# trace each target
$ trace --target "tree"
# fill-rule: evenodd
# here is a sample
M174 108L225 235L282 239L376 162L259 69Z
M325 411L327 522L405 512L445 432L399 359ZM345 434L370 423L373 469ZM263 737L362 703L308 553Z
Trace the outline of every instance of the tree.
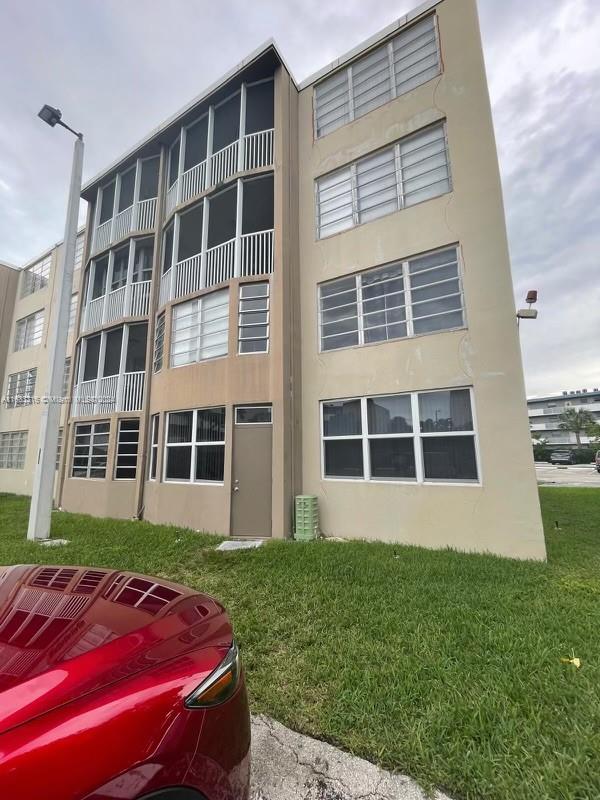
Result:
M559 416L559 428L566 431L575 433L578 448L581 444L581 433L586 432L589 427L595 423L592 413L585 409L576 410L575 408L568 408Z
M594 422L586 427L586 434L591 440L590 444L600 444L600 424L595 422Z

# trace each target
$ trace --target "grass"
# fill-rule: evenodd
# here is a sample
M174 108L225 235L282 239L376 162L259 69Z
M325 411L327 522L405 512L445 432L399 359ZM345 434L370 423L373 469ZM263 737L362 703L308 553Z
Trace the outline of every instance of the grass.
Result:
M594 489L544 488L540 489L549 557L547 565L381 544L317 542L311 543L273 542L257 550L216 553L217 538L176 528L58 513L53 516L53 535L70 539L70 545L49 551L24 541L29 503L23 498L0 496L0 563L78 563L137 570L174 579L219 596L230 610L243 651L253 712L265 712L294 729L328 741L390 769L410 774L426 786L439 786L456 798L496 800L591 800L600 797L600 492ZM560 660L573 652L583 661L580 670Z

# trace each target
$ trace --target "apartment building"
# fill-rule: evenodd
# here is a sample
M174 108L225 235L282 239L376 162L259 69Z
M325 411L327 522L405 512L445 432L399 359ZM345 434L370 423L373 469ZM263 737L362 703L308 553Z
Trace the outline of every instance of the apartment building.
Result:
M575 433L560 429L560 415L570 408L579 411L584 410L589 412L596 423L600 425L600 389L596 387L592 389L565 390L556 394L539 397L530 397L527 401L529 418L532 438L543 439L551 446L558 445L572 447L577 447L577 438ZM590 445L591 439L583 431L580 435L581 445Z
M1 383L0 410L0 491L27 494L31 493L38 448L39 429L44 397L48 387L48 337L58 304L55 278L63 244L58 244L21 268L0 267L0 374ZM63 387L64 398L56 466L57 474L62 448L62 441L68 415L68 388L71 360L70 356L65 360ZM74 289L70 310L68 353L72 351L75 338L75 320L79 294ZM80 281L84 239L84 233L80 230L77 240L74 281L74 288Z
M498 167L475 0L439 0L420 7L297 85L273 41L258 50L83 187L89 206L71 384L72 401L57 501L67 510L177 524L233 536L291 536L294 496L317 495L323 534L483 551L522 558L544 558L545 550L531 449Z

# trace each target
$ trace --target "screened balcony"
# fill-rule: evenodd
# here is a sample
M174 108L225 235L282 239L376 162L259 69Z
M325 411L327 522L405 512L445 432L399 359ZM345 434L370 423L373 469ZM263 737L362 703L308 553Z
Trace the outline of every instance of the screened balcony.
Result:
M125 317L147 316L149 312L153 254L153 238L131 240L122 247L113 250L99 258L92 260L84 276L84 303L81 319L80 332L86 332Z
M241 89L218 105L212 106L198 119L181 129L180 133L169 149L165 212L167 217L181 204L193 199L209 189L221 185L238 172L272 166L273 162L274 114L274 80L270 78L253 84L242 84Z
M144 159L138 159L134 165L103 186L98 187L92 247L92 254L99 252L133 232L140 232L153 229L155 225L158 188L159 156Z
M273 174L253 178L239 179L224 190L204 199L182 213L177 213L164 232L162 272L160 287L159 305L194 292L228 281L232 278L268 274L273 271L273 234L274 216L273 193Z
M81 340L78 350L76 381L73 392L73 402L71 416L80 417L111 413L141 410L144 396L146 345L147 335L147 323L137 323L124 325Z

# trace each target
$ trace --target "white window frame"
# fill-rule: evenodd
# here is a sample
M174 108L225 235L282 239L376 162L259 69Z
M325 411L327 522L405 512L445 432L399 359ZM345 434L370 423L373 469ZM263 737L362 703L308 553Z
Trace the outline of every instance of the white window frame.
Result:
M69 475L70 479L75 480L107 480L110 441L111 425L109 420L97 420L92 422L86 422L76 423L74 428L71 455L71 467ZM73 476L75 453L75 448L77 445L78 427L90 427L90 442L88 448L88 453L85 457L87 461L85 476ZM106 459L104 467L104 476L98 477L90 475L91 469L92 450L94 446L94 441L96 436L108 436ZM100 425L108 425L108 432L97 433L96 427ZM94 467L94 469L99 469L99 467Z
M171 307L171 323L169 355L169 368L175 368L185 367L195 364L225 358L229 355L230 307L230 290L228 286L206 293L190 300L175 304ZM227 310L227 314L217 318L220 320L227 319L227 329L225 337L225 343L226 351L213 356L200 357L203 345L203 326L217 320L204 321L205 311L204 307L206 299L217 294L226 295L228 301L221 303ZM175 339L176 309L187 305L191 307L195 304L193 313L197 322L188 327L196 327L200 330L197 337L197 345L195 349L195 355L193 359L180 364L174 364L173 360ZM184 341L193 341L193 336ZM211 349L215 348L214 344Z
M55 471L59 469L60 461L62 453L63 442L64 436L64 428L60 426L58 430L57 447L55 466Z
M317 242L342 233L353 228L375 221L398 211L423 203L452 192L453 186L447 131L446 118L420 129L384 147L366 154L361 158L346 164L330 172L318 176L314 182L315 218L315 234ZM429 187L421 187L408 193L404 192L404 181L401 149L404 144L439 127L442 134L440 138L443 143L447 173L447 178L434 181L430 186L447 180L449 187L439 193L415 202L407 203L406 199L409 195ZM381 215L364 220L360 219L359 199L357 169L360 163L387 151L393 151L394 156L396 183L396 208ZM328 233L321 233L321 206L319 194L320 182L325 179L348 170L351 189L351 221L341 229ZM334 223L328 222L324 227L328 227ZM442 169L439 165L433 169ZM341 216L340 221L347 218ZM434 154L425 158L432 158ZM342 207L350 204L344 203Z
M157 316L154 334L154 344L152 364L153 373L155 374L161 371L164 365L164 350L166 323L166 314L164 310ZM156 366L160 360L160 366Z
M317 287L318 334L318 349L320 353L328 353L351 348L375 346L424 336L434 335L467 328L467 317L464 293L462 250L458 242L394 262L387 263L320 283ZM404 296L404 304L405 312L406 335L378 341L366 342L364 320L362 289L363 285L362 278L380 269L401 264ZM323 349L323 326L321 302L322 298L321 291L322 287L349 278L354 278L357 296L356 307L358 343L335 348ZM461 309L463 320L462 324L437 330L414 333L414 305L412 301L412 291L458 279L459 291L447 295L416 302L416 305L455 296L460 297ZM456 252L457 277L413 287L411 283L410 266L413 261L423 257L431 256L454 248ZM416 318L423 319L459 312L457 308L453 311L444 311ZM350 331L338 334L333 334L326 338L349 335L355 331ZM352 290L347 288L335 294L327 295L327 299ZM422 272L439 269L447 264L443 264L420 271Z
M315 141L319 140L376 109L380 108L393 100L438 77L442 73L443 67L437 14L433 12L422 17L405 26L384 42L379 44L360 56L347 66L329 74L320 81L316 83L313 89L313 136ZM431 19L432 20L433 38L437 60L437 65L431 66L409 79L402 82L406 83L424 73L437 68L435 73L407 89L398 91L396 76L394 45L412 29ZM355 107L357 98L354 91L354 69L380 51L387 51L388 68L386 79L389 83L389 97L376 104L368 111L358 114ZM344 74L346 77L345 81L339 81L346 84L346 90L339 94L339 99L346 98L340 106L347 105L348 111L329 124L330 128L327 132L319 134L318 130L317 96L319 88ZM417 35L413 41L429 33ZM382 61L386 60L384 55Z
M271 334L270 315L271 296L270 289L270 280L264 281L248 282L239 284L238 305L238 329L237 333L238 343L238 355L242 356L268 354L270 349L270 332ZM252 312L246 310L242 311L242 300L262 299L266 300L266 306L267 322L264 324L266 328L266 337L253 337L242 339L240 335L243 327L257 327L259 326L243 323L244 315ZM266 295L251 297L243 297L243 287L250 285L266 285ZM243 352L241 349L242 341L266 341L266 348L263 350Z
M141 425L139 417L126 417L118 419L114 466L114 481L132 481L136 479L138 470L139 446ZM120 450L121 445L132 444L133 442L121 439L122 429L123 422L131 422L136 420L138 424L137 432L136 453L136 463L134 467L119 465L119 456L130 456L133 454L127 453L121 453ZM116 472L120 469L133 470L133 474L129 477L118 477ZM131 431L124 431L127 433L131 433Z
M220 445L224 446L224 456L226 456L227 414L227 406L206 407L197 409L180 409L165 413L165 427L163 437L163 451L162 482L173 484L212 486L223 487L225 482L225 463L223 480L219 481L195 480L197 447ZM196 442L197 420L198 412L207 411L213 411L218 409L223 409L225 413L225 420L224 424L225 438L218 441ZM191 447L192 451L189 480L176 479L168 478L166 474L167 470L168 452L168 447ZM186 413L192 412L192 440L187 442L168 443L169 422L171 414Z
M16 321L15 326L15 334L14 339L13 352L16 352L40 345L42 341L45 321L44 309L40 309ZM23 332L21 336L21 329Z
M21 430L19 431L6 431L0 433L0 469L17 469L21 470L25 468L25 464L28 440L28 430Z
M22 270L21 299L48 287L52 262L52 252L32 265Z
M154 482L158 480L159 471L158 466L159 449L160 443L159 436L160 414L158 413L152 415L150 419L148 451L150 456L148 460L148 480ZM156 462L154 472L152 468L153 464L153 458L155 452L156 454Z
M410 392L378 393L373 395L326 399L319 402L321 480L328 481L354 483L375 483L411 485L432 485L481 487L483 483L477 419L472 386L454 386ZM453 436L473 437L476 468L478 476L476 480L467 480L435 479L425 478L424 469L423 450L421 444L423 438L455 437ZM466 431L420 432L419 396L444 391L460 391L469 390L473 430ZM371 471L369 441L377 438L381 439L402 438L413 438L416 479L404 478L371 478ZM367 400L376 398L406 396L411 397L412 433L368 434L368 423ZM325 442L331 440L362 440L363 477L330 477L325 475ZM324 436L323 406L333 402L346 402L360 400L361 408L361 434L342 436Z
M76 240L74 258L74 271L82 267L83 261L83 255L85 240L85 233L83 232L77 236Z
M273 421L272 406L271 404L252 404L250 405L239 405L235 407L235 425L238 427L253 427L257 425L272 425ZM240 422L238 419L238 413L239 409L248 410L260 409L261 410L268 409L270 418L268 421L254 422Z
M4 399L6 408L13 409L32 405L37 379L37 366L8 375L5 398Z
M68 331L69 333L74 329L76 318L77 309L78 293L72 293L70 301L69 312Z

